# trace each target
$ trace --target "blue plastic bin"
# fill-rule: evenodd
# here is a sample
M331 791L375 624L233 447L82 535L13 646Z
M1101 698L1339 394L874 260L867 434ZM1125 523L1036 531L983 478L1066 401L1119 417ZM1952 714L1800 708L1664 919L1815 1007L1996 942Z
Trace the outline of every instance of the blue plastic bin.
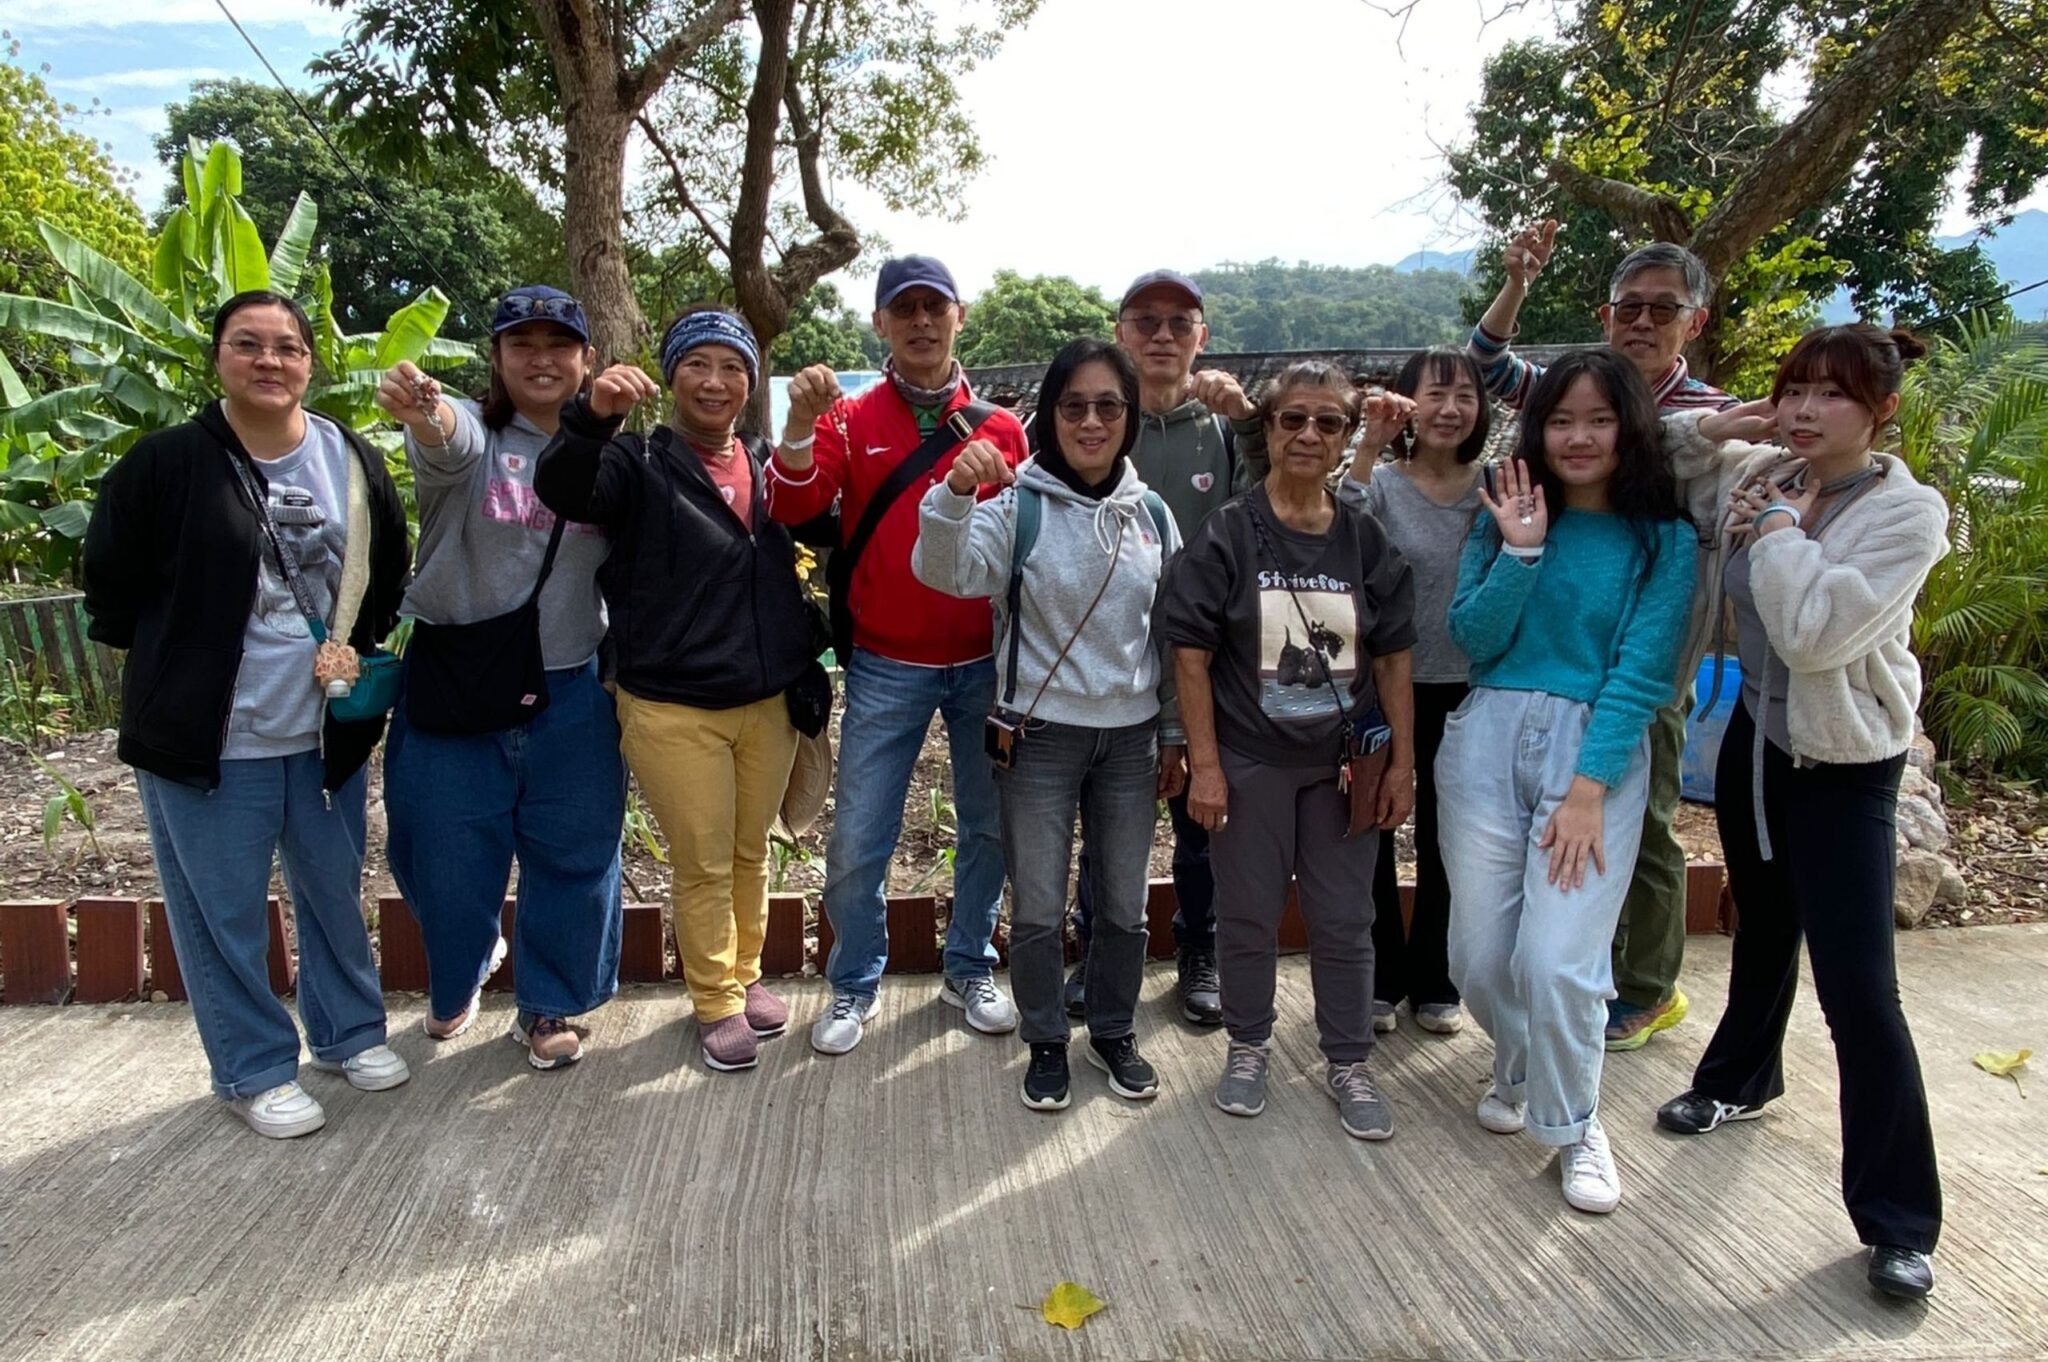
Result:
M1709 710L1708 701L1714 689L1716 660L1711 654L1702 660L1695 682L1695 710L1688 718L1686 742L1682 758L1682 798L1695 803L1713 803L1716 767L1722 739L1742 688L1742 673L1738 658L1731 654L1720 658L1720 693Z

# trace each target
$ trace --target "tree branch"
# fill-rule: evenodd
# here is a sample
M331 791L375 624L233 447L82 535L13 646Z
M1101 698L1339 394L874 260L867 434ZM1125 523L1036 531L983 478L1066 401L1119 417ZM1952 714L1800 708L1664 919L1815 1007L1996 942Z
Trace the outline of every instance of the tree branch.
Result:
M651 144L667 165L678 201L696 220L702 229L721 253L730 255L730 248L724 238L690 193L685 173L678 159L663 139L651 120L644 113L636 117L636 122Z
M618 74L617 88L620 107L636 115L665 82L678 64L697 53L740 15L745 0L710 0L704 10L693 20L674 33L640 62L629 69L622 64Z
M1570 197L1583 204L1604 210L1623 228L1639 227L1648 230L1656 239L1685 244L1694 237L1694 228L1683 207L1674 200L1628 183L1592 174L1562 160L1552 160L1548 169L1549 180Z

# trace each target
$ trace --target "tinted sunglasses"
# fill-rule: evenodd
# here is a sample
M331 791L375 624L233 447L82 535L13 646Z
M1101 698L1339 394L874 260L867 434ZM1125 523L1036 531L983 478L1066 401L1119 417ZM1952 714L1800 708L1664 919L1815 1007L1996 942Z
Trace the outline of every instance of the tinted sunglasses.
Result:
M1129 405L1120 397L1107 397L1090 400L1078 397L1063 397L1056 405L1055 409L1060 418L1070 424L1079 424L1086 420L1092 409L1106 425L1120 420Z
M1140 336L1148 339L1155 335L1164 326L1175 340L1183 340L1189 337L1197 324L1195 320L1183 314L1160 316L1145 314L1124 316L1121 320L1133 327Z
M1697 310L1693 305L1664 301L1648 302L1637 299L1610 302L1608 306L1616 320L1625 324L1634 322L1647 310L1653 322L1658 325L1668 324L1682 313Z
M1349 419L1338 414L1326 412L1313 415L1298 409L1286 409L1277 413L1274 419L1281 430L1288 433L1298 433L1313 421L1316 431L1325 436L1338 436L1348 431L1352 424Z
M500 312L519 318L540 318L567 322L582 319L582 309L575 299L567 297L536 297L520 294L508 294L501 300Z

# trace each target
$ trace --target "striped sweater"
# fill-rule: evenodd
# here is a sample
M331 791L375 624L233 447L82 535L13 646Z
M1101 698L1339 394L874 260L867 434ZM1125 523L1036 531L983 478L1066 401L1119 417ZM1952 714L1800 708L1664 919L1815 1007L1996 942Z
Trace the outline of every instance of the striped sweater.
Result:
M1474 326L1467 347L1480 366L1488 393L1509 407L1519 412L1543 372L1544 366L1522 359L1511 350L1509 339L1494 336L1483 327ZM1690 375L1683 354L1676 356L1670 369L1650 387L1661 413L1701 410L1719 410L1736 404L1737 398Z

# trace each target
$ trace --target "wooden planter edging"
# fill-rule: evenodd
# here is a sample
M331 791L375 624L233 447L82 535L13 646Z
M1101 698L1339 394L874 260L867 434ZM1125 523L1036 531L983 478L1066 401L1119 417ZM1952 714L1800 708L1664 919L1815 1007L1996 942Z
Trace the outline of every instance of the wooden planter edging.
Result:
M0 901L0 1004L106 1003L145 998L158 991L174 1002L188 998L160 900L82 898L73 905L41 901ZM939 970L950 901L930 895L892 897L888 902L889 973L930 973ZM769 978L802 974L808 964L823 972L832 947L831 926L818 914L815 944L806 935L807 898L799 894L772 894L761 967ZM418 992L427 989L427 962L416 919L402 898L384 896L375 903L383 987L389 992ZM653 983L680 979L680 970L669 966L667 906L631 902L624 907L619 975L623 983ZM1734 915L1719 862L1687 867L1687 931L1695 934L1731 930ZM1176 951L1171 925L1177 904L1171 880L1152 880L1148 895L1149 957L1169 960ZM282 905L274 898L268 903L270 983L278 994L290 993L296 982L296 959L288 949ZM1306 924L1291 887L1278 935L1282 951L1304 951L1308 943ZM490 991L511 989L514 965L509 959L485 984ZM508 941L514 938L516 904L506 900L501 927ZM1006 964L1008 941L1000 926L994 944ZM1412 909L1412 885L1402 885L1404 918ZM76 914L75 941L68 919Z

